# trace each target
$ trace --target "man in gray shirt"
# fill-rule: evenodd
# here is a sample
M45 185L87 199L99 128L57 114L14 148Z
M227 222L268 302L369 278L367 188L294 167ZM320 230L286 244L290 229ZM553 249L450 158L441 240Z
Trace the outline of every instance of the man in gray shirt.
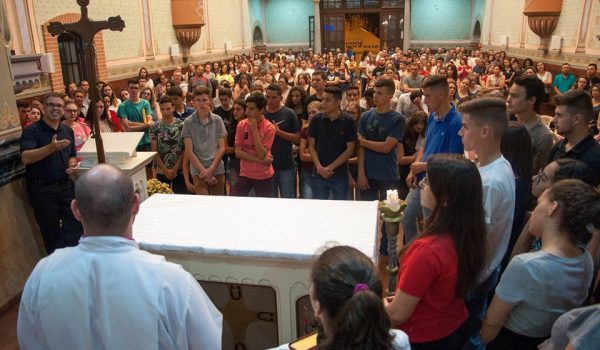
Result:
M217 115L210 112L210 103L211 99L210 90L204 86L200 86L194 90L194 105L196 108L196 112L185 119L182 132L185 148L186 155L191 165L190 170L193 177L193 181L195 193L199 195L225 195L225 174L222 158L225 152L226 146L226 137L227 133L222 119Z
M419 69L417 64L412 64L410 68L411 74L403 79L403 89L405 93L416 91L420 91L421 87L424 77L419 74Z
M507 105L509 113L516 115L518 122L526 127L530 135L533 148L533 173L536 173L547 165L549 157L554 141L554 136L548 127L542 122L540 117L536 112L544 97L544 86L542 81L536 77L528 76L522 76L517 78L509 90L509 95L507 99Z

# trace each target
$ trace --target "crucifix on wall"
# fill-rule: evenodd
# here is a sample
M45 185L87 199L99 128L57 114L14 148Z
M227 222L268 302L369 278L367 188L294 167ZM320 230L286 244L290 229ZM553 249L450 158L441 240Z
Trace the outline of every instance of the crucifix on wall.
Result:
M51 22L48 26L49 33L53 36L57 36L67 32L75 35L82 39L84 54L86 64L82 67L87 71L89 79L89 84L91 88L88 93L92 105L88 110L88 115L91 113L95 138L96 149L98 157L98 163L105 163L105 154L99 125L99 121L96 115L94 106L99 96L96 88L97 84L96 57L96 49L93 41L95 34L102 30L108 29L112 31L122 31L125 26L124 22L120 16L110 17L104 21L94 21L89 19L87 6L89 5L89 0L77 0L78 5L81 7L81 17L79 21L74 23Z

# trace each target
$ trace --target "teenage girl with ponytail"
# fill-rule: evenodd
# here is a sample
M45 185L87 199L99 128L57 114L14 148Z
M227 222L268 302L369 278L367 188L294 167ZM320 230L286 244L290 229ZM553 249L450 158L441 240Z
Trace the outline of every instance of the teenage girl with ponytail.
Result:
M320 319L322 326L321 333L318 338L316 350L410 350L407 334L401 331L391 329L391 325L385 310L382 297L382 285L373 262L364 254L355 248L347 246L338 246L325 250L313 264L310 276L311 284L309 291L310 300L316 317ZM286 344L277 349L288 349Z
M521 350L538 349L538 345L550 336L553 323L562 314L582 305L586 298L593 275L593 262L591 256L583 247L600 225L600 191L578 179L565 179L557 182L543 192L530 218L529 230L531 234L540 238L542 243L540 251L521 254L514 256L503 275L497 287L483 324L481 334L482 342L487 344L486 349L517 349Z
M409 349L408 338L404 332L390 329L391 325L385 310L382 297L382 285L373 262L365 255L356 249L348 246L339 246L326 250L313 264L311 275L310 300L316 315L323 323L323 337L317 348L318 350L347 349L367 349L372 350Z

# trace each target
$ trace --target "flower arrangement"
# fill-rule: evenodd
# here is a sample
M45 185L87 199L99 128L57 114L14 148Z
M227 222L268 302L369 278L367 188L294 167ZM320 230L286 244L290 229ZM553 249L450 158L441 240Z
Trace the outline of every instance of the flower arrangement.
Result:
M148 196L152 196L152 195L157 193L168 194L173 194L173 192L169 185L160 181L156 179L151 179L147 181L147 188Z

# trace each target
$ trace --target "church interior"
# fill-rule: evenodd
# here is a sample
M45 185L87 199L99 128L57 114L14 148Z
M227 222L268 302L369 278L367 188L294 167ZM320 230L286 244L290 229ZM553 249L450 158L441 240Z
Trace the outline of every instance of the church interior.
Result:
M315 71L331 72L341 98L341 109L359 108L355 129L362 126L361 112L377 109L379 73L395 81L396 90L391 108L400 111L402 95L410 106L423 81L447 71L449 89L454 89L451 107L490 96L507 99L510 113L513 85L528 74L550 73L543 102L536 101L536 113L557 144L565 137L558 130L556 97L580 87L590 96L595 114L589 132L598 134L600 103L600 79L594 69L600 58L600 0L85 0L3 0L0 9L0 39L5 49L0 56L0 251L0 350L25 348L17 333L17 320L26 282L40 261L52 257L38 223L40 215L31 195L31 163L22 159L27 129L39 122L31 115L23 117L21 109L35 110L47 119L47 96L54 93L73 98L65 107L76 105L86 124L88 141L77 152L80 175L89 172L102 156L129 174L142 203L133 226L133 237L142 249L165 257L191 274L223 316L222 349L268 349L303 338L319 328L310 294L314 255L332 241L355 248L372 260L386 290L391 282L396 287L397 261L380 252L381 238L395 229L398 236L398 220L390 219L378 206L386 203L359 199L361 161L354 187L345 188L350 200L334 201L335 191L322 201L304 199L302 153L293 165L293 199L284 199L284 188L272 198L239 198L230 196L235 187L228 174L220 185L223 196L168 195L174 188L149 196L150 183L164 165L162 160L152 165L156 149L140 148L143 133L98 133L100 114L95 115L96 101L108 111L116 97L121 104L130 99L132 78L139 79L140 94L149 87L153 100L148 104L164 118L163 97L183 80L184 113L199 102L199 85L209 92L211 117L217 108L225 108L218 91L228 91L234 117L237 101L266 90L265 111L269 111L271 84L283 85L284 95L281 105L293 100L294 86L301 86L304 98L322 100L315 82ZM306 139L306 154L318 153L312 124L298 114L297 129L287 133L275 125L275 143L283 139L295 153ZM598 249L595 245L594 268L584 295L600 320L598 285ZM182 191L200 193L194 170L181 178ZM241 123L233 132L229 162L238 156L238 135ZM434 112L424 96L416 108L432 121ZM404 254L402 239L392 242L385 243L395 254ZM533 187L544 173L546 162L536 168L534 158ZM577 344L584 337L571 339L570 349L599 349ZM410 68L419 71L419 85L412 87ZM600 234L590 217L586 229L597 238ZM351 103L351 86L357 86L361 94ZM125 122L124 131L145 131L131 126L137 123ZM186 155L190 152L185 134L188 126L182 119ZM248 69L251 79L247 87L240 86ZM84 106L77 102L77 92L85 93ZM121 108L114 106L114 120L121 119ZM279 159L271 158L277 177ZM363 134L351 142L363 146ZM216 174L206 185L212 192ZM550 337L550 333L536 335L540 341ZM417 224L420 229L429 222L422 218ZM367 157L361 148L354 157ZM597 159L591 169L599 175ZM494 91L496 78L503 87ZM304 112L310 114L310 105L304 104Z

